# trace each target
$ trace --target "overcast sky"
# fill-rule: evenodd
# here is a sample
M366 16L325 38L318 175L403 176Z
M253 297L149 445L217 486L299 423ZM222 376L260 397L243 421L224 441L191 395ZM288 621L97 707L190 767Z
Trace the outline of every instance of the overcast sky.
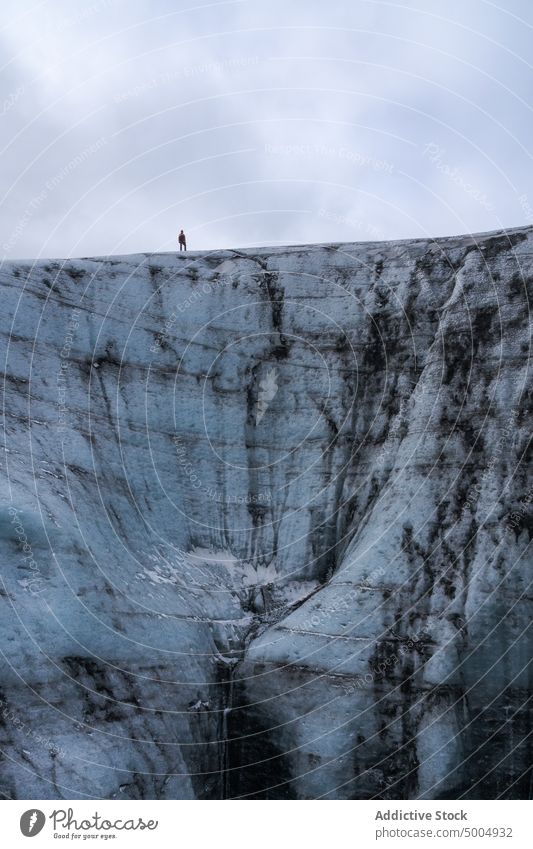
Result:
M193 249L288 243L388 239L476 232L531 223L533 212L532 121L533 59L533 5L530 0L505 0L505 6L486 0L241 0L211 3L161 0L44 0L3 0L0 35L1 87L1 252L4 257L80 256L176 249L176 231L183 226Z

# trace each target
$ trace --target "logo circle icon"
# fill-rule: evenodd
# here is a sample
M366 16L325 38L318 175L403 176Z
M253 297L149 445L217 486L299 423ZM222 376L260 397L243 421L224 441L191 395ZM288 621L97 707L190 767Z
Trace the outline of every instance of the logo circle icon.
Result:
M27 837L32 837L37 835L44 827L46 820L45 814L38 809L29 809L23 813L20 819L20 829L23 835Z

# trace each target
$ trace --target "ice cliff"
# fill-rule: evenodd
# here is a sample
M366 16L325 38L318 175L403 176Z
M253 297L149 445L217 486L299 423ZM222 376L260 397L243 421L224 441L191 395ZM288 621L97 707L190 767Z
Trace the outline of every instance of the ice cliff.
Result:
M532 616L530 434L531 382L529 377L533 228L475 236L382 243L343 244L3 263L1 270L5 456L0 519L1 595L0 790L7 798L531 798L531 627Z

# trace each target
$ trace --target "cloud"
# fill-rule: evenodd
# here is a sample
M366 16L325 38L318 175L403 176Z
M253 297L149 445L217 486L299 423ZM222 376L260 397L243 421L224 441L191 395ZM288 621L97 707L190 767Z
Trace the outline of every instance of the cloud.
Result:
M185 227L191 247L210 249L225 246L421 236L483 230L526 223L533 200L529 146L532 120L527 97L533 72L527 60L533 15L526 2L507 3L505 11L488 2L427 2L409 6L394 2L239 2L148 6L140 2L93 0L80 9L62 1L21 10L21 3L7 2L0 44L4 68L0 103L3 125L1 230L5 256L82 255L174 249L177 229ZM440 151L438 159L427 154L429 144Z

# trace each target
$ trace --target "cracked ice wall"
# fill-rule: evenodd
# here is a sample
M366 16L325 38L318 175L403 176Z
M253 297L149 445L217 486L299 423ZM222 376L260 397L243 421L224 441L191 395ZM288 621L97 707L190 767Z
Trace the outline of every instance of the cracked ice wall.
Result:
M476 237L359 244L4 264L2 268L6 471L0 532L3 572L2 791L13 798L366 797L529 796L531 563L529 381L532 230L525 229Z

